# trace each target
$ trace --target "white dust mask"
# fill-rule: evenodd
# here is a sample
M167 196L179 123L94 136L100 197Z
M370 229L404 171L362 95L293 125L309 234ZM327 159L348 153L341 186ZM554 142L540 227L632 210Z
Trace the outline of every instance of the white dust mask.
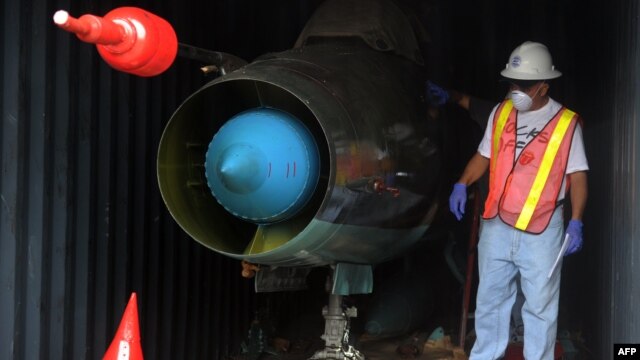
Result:
M513 103L514 107L519 111L526 111L530 110L533 102L532 98L522 91L518 90L511 91L510 97ZM537 96L538 92L541 88L544 83L544 81L538 88L535 93L533 97Z
M533 100L525 93L519 90L515 90L511 92L510 97L513 103L514 108L515 108L519 111L527 111L531 108Z

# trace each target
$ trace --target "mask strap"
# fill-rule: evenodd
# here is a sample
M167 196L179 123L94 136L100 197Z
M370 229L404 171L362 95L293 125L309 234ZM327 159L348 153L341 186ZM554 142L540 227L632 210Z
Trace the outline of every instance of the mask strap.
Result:
M541 83L541 84L538 88L534 94L532 98L532 100L535 98L542 87L545 83L546 81L543 80Z

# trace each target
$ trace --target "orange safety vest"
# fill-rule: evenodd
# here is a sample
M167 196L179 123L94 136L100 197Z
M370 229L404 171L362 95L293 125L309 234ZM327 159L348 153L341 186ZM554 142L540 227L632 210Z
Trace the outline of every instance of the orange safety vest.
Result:
M489 189L483 218L490 219L499 215L504 222L518 229L535 234L542 233L547 227L555 209L564 177L575 127L579 117L576 113L564 107L546 124L543 130L534 137L522 150L517 159L515 159L517 119L518 111L514 109L511 99L500 104L494 115L491 148Z

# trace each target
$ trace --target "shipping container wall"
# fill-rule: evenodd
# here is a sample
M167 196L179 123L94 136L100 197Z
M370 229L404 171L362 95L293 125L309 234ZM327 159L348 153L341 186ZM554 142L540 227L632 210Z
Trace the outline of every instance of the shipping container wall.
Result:
M602 358L611 357L613 343L640 343L640 254L640 91L640 7L637 1L621 1L616 6L615 21L609 22L615 29L612 47L604 46L612 51L599 55L604 58L611 56L615 61L610 70L602 70L611 75L603 85L590 83L583 89L601 88L597 91L601 96L593 101L608 112L590 135L591 153L600 168L591 185L592 192L595 196L590 206L594 207L591 218L596 225L591 240L597 248L595 262L599 266L593 276L598 282L597 292L588 294L584 301L589 304L593 295L597 299L595 312L599 315L599 323L593 330L607 336L603 341ZM591 71L598 72L601 64L594 63ZM595 43L596 48L604 44Z

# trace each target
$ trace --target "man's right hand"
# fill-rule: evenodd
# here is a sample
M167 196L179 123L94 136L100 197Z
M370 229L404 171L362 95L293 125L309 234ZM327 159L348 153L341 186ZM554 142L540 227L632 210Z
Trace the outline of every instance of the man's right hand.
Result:
M449 199L449 203L450 211L454 214L458 221L460 221L464 215L467 196L466 185L461 183L456 183L451 194Z
M449 99L449 92L443 88L434 83L430 81L427 81L426 86L426 92L427 100L430 105L441 106L447 103Z

